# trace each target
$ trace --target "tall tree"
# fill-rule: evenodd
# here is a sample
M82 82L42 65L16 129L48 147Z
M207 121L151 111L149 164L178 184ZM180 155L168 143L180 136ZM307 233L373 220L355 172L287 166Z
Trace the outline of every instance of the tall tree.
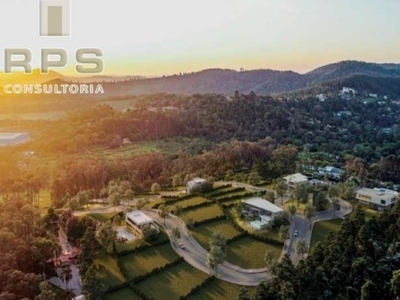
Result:
M311 229L312 222L312 218L314 218L316 214L316 208L310 203L306 205L304 209L304 214L305 216L309 221L310 226L308 227Z

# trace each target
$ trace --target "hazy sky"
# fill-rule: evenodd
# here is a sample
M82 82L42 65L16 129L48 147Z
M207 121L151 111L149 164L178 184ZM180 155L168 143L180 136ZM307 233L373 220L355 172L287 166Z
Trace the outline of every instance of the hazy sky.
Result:
M72 66L76 49L83 47L98 47L104 50L105 74L156 75L195 71L208 68L254 69L258 68L291 69L300 72L305 72L324 64L341 60L352 59L381 62L400 62L400 0L394 0L200 0L71 0L72 25L70 37L39 37L39 0L0 0L0 47L1 52L0 69L4 67L3 48L20 47L29 48L33 51L35 67L40 65L40 48L63 47L69 51Z

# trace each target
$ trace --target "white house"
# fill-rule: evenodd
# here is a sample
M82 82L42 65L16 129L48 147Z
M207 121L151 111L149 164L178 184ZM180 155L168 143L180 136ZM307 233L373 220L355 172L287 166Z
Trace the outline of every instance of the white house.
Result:
M268 201L259 197L258 197L247 200L243 200L244 206L242 213L245 216L257 219L254 221L250 222L250 226L257 230L262 229L268 227L270 221L277 216L283 213L283 209Z
M139 235L143 237L143 229L149 226L157 233L159 233L159 228L151 218L146 215L146 214L139 210L136 210L126 214L126 221Z
M356 199L362 204L367 205L376 210L389 209L394 206L398 195L398 192L391 190L380 188L376 188L372 189L368 188L361 188L356 191Z
M201 178L195 178L190 181L187 182L186 188L186 192L187 194L195 192L202 189L203 186L207 185L207 181L205 179Z
M285 177L283 178L286 182L287 186L293 188L297 185L305 183L308 183L308 177L300 173L296 173Z

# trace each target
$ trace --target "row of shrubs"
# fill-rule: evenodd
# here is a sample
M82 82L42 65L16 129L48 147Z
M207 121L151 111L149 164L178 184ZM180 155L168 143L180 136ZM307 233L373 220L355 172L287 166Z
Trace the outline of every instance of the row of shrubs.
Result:
M201 197L202 195L195 193L196 194L191 194L179 197L180 196L162 196L161 198L165 199L165 202L163 203L158 203L153 206L154 209L158 209L160 205L164 204L168 204L169 205L174 204L178 202L200 196Z
M122 251L118 253L118 256L123 256L128 255L133 253L137 253L147 249L162 245L169 244L169 239L162 239L158 241L150 244L144 244L135 248L127 250Z
M222 202L234 200L243 198L255 196L257 194L253 192L247 192L247 193L236 195L227 196L217 199L211 199L220 203Z
M185 300L192 296L208 285L210 285L215 279L215 277L213 276L211 276L207 278L202 282L198 285L193 288L185 295L180 297L179 300Z
M182 208L182 212L191 210L203 207L209 206L215 204L209 201L205 201L205 202L200 203L189 206Z
M220 192L209 196L213 197L211 198L217 198L222 196L227 195L238 192L244 191L247 190L243 187L238 187L236 188L232 188L234 189L220 191Z

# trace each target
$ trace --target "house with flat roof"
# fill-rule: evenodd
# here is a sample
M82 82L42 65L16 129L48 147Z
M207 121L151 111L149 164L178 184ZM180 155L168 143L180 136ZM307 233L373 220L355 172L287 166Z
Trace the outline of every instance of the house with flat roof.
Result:
M390 209L395 204L398 194L398 192L386 189L380 188L376 188L372 189L368 188L361 188L356 191L356 198L361 204L366 205L376 210Z
M186 193L188 194L192 193L201 192L203 189L207 189L208 185L207 181L205 179L201 178L195 178L187 182L186 189Z
M325 176L326 174L328 177L328 178L336 180L340 180L344 173L344 170L331 166L325 166L327 167L319 168L318 171L319 175Z
M268 201L259 197L258 197L247 200L243 200L244 206L242 214L247 217L256 218L250 224L251 227L257 230L262 229L268 227L270 222L277 216L283 214L283 209Z
M285 181L288 187L293 188L300 184L307 183L308 185L308 177L300 173L294 173L296 174L289 175L283 178Z
M30 139L30 137L29 133L0 133L0 148L1 146L14 145L19 144L25 142Z
M159 233L159 228L152 219L143 212L139 210L135 210L126 214L126 220L127 224L131 226L137 234L143 237L143 230L147 227L153 228L155 233Z

